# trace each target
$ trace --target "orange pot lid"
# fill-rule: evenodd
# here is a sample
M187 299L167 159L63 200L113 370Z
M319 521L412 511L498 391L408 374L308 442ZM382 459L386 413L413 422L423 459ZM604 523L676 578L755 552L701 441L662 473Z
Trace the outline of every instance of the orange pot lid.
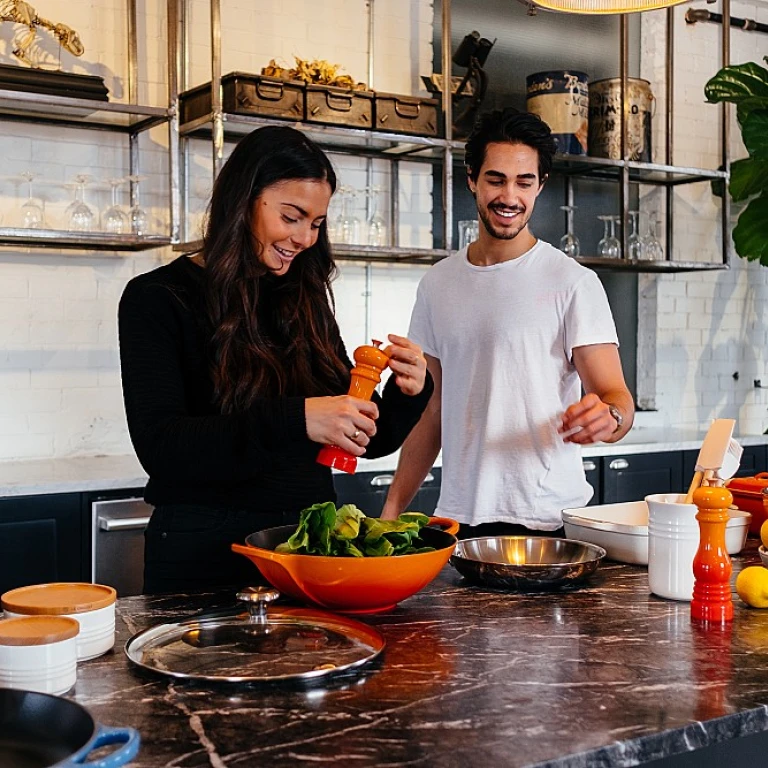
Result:
M45 645L69 639L78 635L80 627L75 619L62 616L24 616L0 620L0 645L7 646L28 646Z
M751 494L760 495L764 489L768 487L768 472L761 472L754 476L734 478L727 481L726 486L729 490L747 494Z
M116 599L116 592L114 588L103 585L84 583L47 583L18 588L7 592L0 597L0 604L4 610L27 615L45 615L52 616L64 614L83 613L106 607L114 603Z

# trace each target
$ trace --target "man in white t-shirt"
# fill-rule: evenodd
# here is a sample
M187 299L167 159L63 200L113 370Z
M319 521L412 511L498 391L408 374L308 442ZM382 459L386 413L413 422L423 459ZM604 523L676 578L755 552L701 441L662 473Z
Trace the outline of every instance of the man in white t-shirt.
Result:
M555 145L549 127L535 115L508 109L488 113L479 120L466 145L467 184L476 201L480 223L479 240L431 267L420 282L408 336L422 347L436 386L429 405L404 445L382 516L391 520L407 508L442 447L442 486L436 514L461 521L460 536L559 531L562 509L584 506L593 494L582 469L581 446L599 441L614 442L625 436L633 421L634 405L622 373L615 326L603 287L596 274L530 233L528 221L551 168Z

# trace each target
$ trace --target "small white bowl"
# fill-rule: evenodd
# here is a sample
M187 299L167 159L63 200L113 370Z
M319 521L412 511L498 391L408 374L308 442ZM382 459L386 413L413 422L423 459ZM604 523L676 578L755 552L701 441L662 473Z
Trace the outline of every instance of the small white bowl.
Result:
M68 617L30 616L0 620L0 686L17 689L60 695L70 690L75 685L76 679L78 621Z

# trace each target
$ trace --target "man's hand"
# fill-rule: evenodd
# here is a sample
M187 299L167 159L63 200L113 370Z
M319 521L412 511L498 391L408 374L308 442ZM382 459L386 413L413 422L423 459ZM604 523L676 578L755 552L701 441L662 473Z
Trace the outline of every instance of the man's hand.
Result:
M563 435L564 442L578 443L583 445L606 440L613 436L617 429L618 425L617 421L609 411L609 404L605 403L594 392L584 396L579 402L572 405L565 411L562 424L558 431Z

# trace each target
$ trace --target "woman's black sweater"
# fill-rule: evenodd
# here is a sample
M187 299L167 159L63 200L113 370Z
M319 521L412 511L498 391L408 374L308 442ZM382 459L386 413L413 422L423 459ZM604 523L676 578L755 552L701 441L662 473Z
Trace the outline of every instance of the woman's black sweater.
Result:
M259 399L244 413L222 416L213 403L213 387L206 355L207 337L204 320L204 270L183 256L166 265L131 280L126 287L119 305L119 335L123 390L129 430L138 458L149 476L144 499L154 505L185 503L262 512L296 512L310 504L335 499L331 470L315 462L320 445L307 438L303 397L274 397ZM381 398L374 394L379 407L377 430L366 451L365 458L375 458L396 451L419 419L434 388L429 373L423 392L416 396L405 396L390 377ZM348 365L352 366L339 338L340 351Z

